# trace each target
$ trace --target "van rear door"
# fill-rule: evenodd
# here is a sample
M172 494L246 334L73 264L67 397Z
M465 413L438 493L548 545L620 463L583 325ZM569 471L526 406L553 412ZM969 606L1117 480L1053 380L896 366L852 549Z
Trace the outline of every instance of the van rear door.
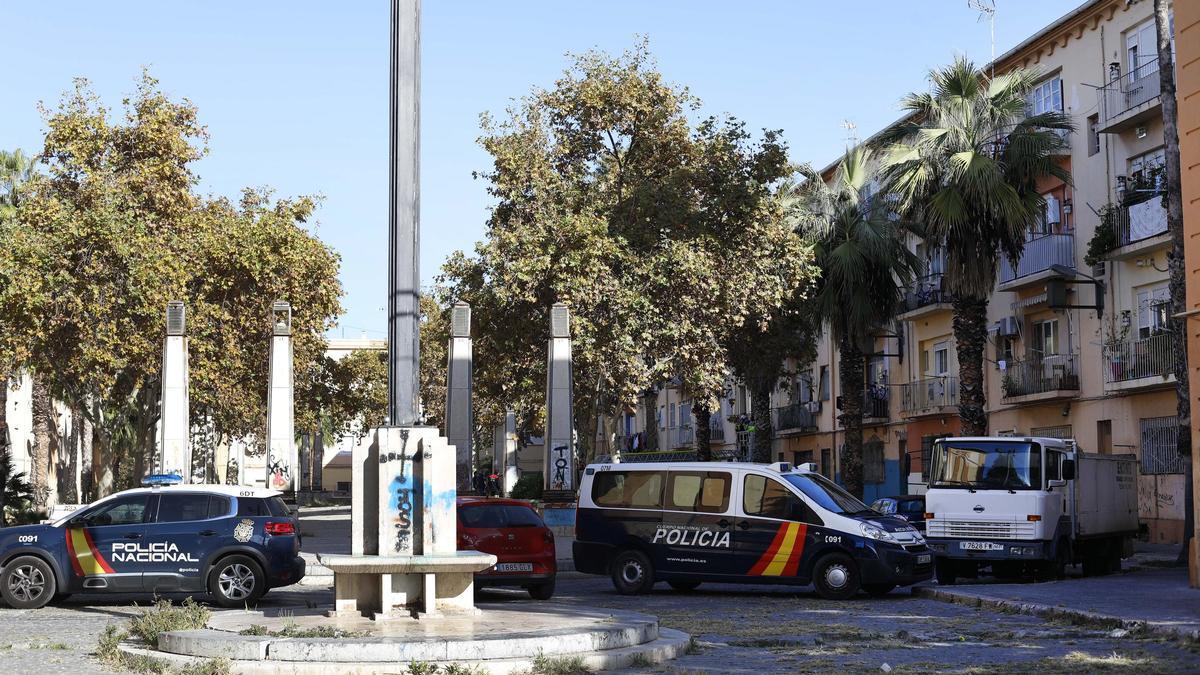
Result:
M734 531L734 518L731 512L733 474L728 471L704 471L683 470L668 472L662 523L654 536L656 569L671 575L713 576L735 574L733 540L737 535Z

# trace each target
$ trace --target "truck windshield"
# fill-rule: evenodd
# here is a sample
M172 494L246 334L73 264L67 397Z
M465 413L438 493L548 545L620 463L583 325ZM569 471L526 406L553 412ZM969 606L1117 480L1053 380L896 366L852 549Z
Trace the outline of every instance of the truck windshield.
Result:
M972 489L1040 489L1042 481L1040 445L1024 441L972 441L948 439L935 443L930 478L930 487L964 487Z
M808 473L791 473L783 475L785 479L817 504L828 511L837 514L850 514L873 513L865 504L832 481L818 474Z

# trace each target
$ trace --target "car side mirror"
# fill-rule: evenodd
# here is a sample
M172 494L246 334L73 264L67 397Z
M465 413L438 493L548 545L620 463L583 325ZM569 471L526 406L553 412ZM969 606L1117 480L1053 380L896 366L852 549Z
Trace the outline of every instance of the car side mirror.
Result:
M67 521L67 526L70 528L74 528L85 527L87 523L87 517L80 515L82 516L75 516L71 518Z
M1061 473L1064 481L1074 480L1076 476L1076 464L1074 459L1064 459L1062 463Z

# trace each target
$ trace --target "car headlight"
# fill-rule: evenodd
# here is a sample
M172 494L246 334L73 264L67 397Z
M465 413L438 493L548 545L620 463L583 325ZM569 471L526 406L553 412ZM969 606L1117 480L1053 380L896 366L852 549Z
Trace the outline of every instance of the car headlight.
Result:
M882 541L891 542L895 543L895 538L888 532L876 526L866 523L860 523L860 529L863 535L869 538Z

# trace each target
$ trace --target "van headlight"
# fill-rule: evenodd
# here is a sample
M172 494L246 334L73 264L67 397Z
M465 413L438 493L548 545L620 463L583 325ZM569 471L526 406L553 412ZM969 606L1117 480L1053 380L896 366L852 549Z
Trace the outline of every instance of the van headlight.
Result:
M894 543L896 540L889 532L868 523L860 523L860 530L864 536L872 539Z

